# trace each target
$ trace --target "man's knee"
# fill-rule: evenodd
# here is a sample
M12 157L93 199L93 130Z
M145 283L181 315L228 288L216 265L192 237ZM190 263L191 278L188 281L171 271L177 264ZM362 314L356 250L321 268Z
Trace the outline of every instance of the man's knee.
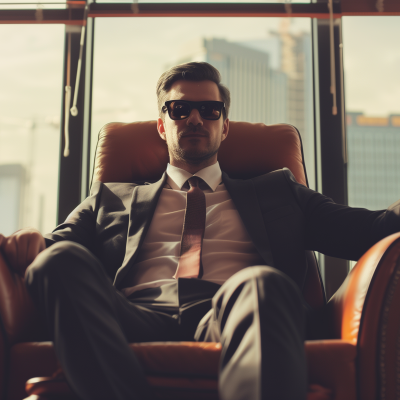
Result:
M227 280L227 285L235 287L243 286L245 284L254 284L256 283L258 290L267 289L277 291L284 290L288 290L300 295L299 289L293 280L287 275L281 271L273 267L260 265L261 266L253 266L245 268L237 273Z
M241 317L251 324L251 316L256 312L262 314L261 317L264 318L266 313L285 312L289 308L294 315L302 316L302 303L301 294L299 289L292 279L282 272L273 267L265 266L253 266L244 269L238 272L227 280L221 287L212 300L213 307L200 323L195 335L196 340L203 341L219 341L229 316L233 313L236 320Z
M265 266L254 266L243 269L227 280L213 298L213 309L217 314L231 310L239 300L240 303L247 302L254 303L256 308L260 307L268 304L269 309L276 308L289 307L295 309L297 313L302 313L302 296L299 289L292 279L282 272L273 267Z
M299 288L296 284L288 275L281 271L275 268L267 266L257 266L255 267L250 267L258 282L259 286L264 286L270 289L283 290L288 290L293 293L297 295L301 296Z
M43 282L67 280L76 273L80 273L85 266L90 266L95 258L86 248L76 243L69 241L62 241L56 243L39 254L34 261L28 268L26 274L26 283L28 287L33 285L38 281Z

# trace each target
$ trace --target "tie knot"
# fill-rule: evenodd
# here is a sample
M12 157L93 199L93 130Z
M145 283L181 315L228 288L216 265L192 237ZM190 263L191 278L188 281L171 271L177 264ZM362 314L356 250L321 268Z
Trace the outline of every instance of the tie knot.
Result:
M194 176L190 178L189 177L188 181L190 188L197 187L199 187L200 179L202 179L196 176Z

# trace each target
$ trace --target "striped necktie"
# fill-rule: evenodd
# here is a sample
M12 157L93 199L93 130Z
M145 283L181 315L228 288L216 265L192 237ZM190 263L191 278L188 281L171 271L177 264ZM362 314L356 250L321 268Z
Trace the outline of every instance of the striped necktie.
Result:
M190 187L186 197L186 206L181 243L181 249L179 262L174 278L176 279L180 277L187 278L201 278L203 273L201 259L203 237L204 237L206 213L206 202L204 193L199 187L199 180L202 179L195 176L188 179Z

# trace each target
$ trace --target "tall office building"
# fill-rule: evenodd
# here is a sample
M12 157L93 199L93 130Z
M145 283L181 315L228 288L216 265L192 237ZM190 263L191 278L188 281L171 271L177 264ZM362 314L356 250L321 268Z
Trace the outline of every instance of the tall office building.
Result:
M279 30L274 32L270 32L270 37L251 41L244 43L248 46L265 52L270 55L271 64L271 69L278 71L284 75L286 79L285 96L287 100L285 104L285 118L280 120L281 115L272 116L273 123L280 122L292 124L300 131L303 143L304 154L309 171L313 171L315 162L314 155L314 132L313 99L312 56L311 38L310 34L306 32L292 33L290 29L290 19L283 18L281 22ZM315 188L314 173L308 173L310 187Z
M244 43L248 46L265 52L269 54L271 58L271 68L285 74L287 80L286 93L287 98L286 109L286 119L278 122L286 122L292 124L297 127L303 136L309 136L313 131L313 127L312 58L311 38L309 33L302 32L295 34L290 31L290 19L282 19L279 30L270 33L270 37L251 41Z
M349 205L377 210L384 209L400 198L400 158L398 154L400 147L400 115L392 115L383 118L371 117L355 112L348 112L347 117L348 174L348 189Z

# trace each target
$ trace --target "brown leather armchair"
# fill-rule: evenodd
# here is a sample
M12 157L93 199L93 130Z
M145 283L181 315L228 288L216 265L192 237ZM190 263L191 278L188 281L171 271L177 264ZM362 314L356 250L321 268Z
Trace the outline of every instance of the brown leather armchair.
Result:
M310 388L308 399L326 399L312 392L313 383L332 390L331 400L351 400L400 399L400 289L398 285L400 274L400 233L386 238L370 249L360 260L337 292L326 306L318 267L312 252L308 252L308 272L302 294L314 309L325 309L330 339L305 342ZM20 400L26 397L25 382L30 379L26 386L30 400L64 399L71 395L63 376L56 373L59 369L51 342L45 342L46 335L24 286L23 278L9 269L0 253L0 400ZM218 399L217 378L220 347L218 343L188 343L156 343L132 344L159 399ZM300 138L296 129L289 125L271 125L231 122L229 138L222 143L219 155L220 167L234 178L250 178L284 167L289 168L300 183L307 185ZM114 123L106 125L100 133L93 179L105 182L136 182L157 180L165 169L168 159L165 143L158 137L155 121L126 124Z

